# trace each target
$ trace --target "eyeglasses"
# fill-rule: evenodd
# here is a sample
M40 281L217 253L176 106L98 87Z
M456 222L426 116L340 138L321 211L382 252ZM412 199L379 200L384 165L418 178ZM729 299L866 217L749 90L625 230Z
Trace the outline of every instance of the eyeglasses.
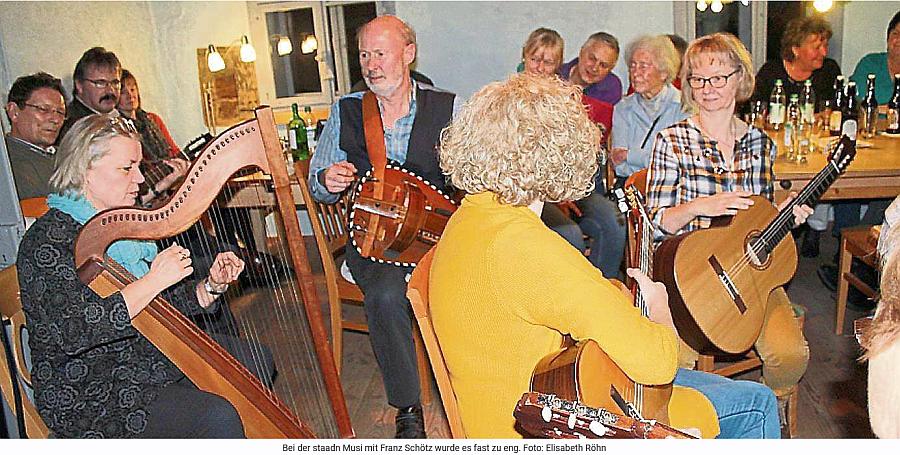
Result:
M125 117L119 115L113 116L109 115L110 125L112 127L115 129L121 129L128 133L139 134L138 130L132 120Z
M25 102L24 105L28 107L32 107L40 112L45 115L50 115L54 113L62 117L66 117L66 111L49 107L41 106Z
M99 89L105 89L110 86L116 89L121 88L122 81L118 79L113 80L99 79L82 79L89 82L96 88Z
M723 88L727 83L729 78L739 72L741 69L736 69L727 75L719 75L706 78L694 76L688 77L687 80L692 89L701 89L708 83L714 88Z

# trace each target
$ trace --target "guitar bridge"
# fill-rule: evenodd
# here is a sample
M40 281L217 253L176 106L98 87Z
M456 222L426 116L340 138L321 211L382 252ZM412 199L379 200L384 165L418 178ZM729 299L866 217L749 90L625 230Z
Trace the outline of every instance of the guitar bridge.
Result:
M726 271L723 268L718 260L715 256L709 256L708 261L731 299L742 314L746 312L747 308L737 288Z

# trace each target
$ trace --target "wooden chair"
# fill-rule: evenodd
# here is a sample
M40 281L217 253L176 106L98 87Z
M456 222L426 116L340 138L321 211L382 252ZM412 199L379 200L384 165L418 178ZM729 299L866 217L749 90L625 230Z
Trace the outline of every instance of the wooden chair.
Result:
M870 299L877 299L878 292L853 273L851 265L855 257L865 264L875 270L879 269L877 254L877 235L872 235L872 226L860 226L843 229L841 234L836 311L835 332L838 336L843 333L843 329L849 289L851 285Z
M14 393L18 393L21 400L26 435L30 438L47 438L49 431L39 415L33 403L26 393L26 387L31 388L31 376L25 360L23 337L25 330L25 318L19 298L19 290L16 267L10 266L0 272L0 330L4 330L7 323L11 325L12 330L11 343L13 353L12 364L16 370L10 372L9 365L5 358L0 359L0 386L4 399L16 414Z
M369 333L368 323L364 321L345 319L343 315L343 303L362 306L364 297L362 292L357 285L346 280L340 273L340 262L335 261L343 256L348 238L347 226L350 205L349 198L345 193L335 204L326 204L315 201L309 188L305 173L298 167L297 176L301 193L307 209L322 262L327 290L332 337L331 341L337 370L342 371L343 331L348 330L363 333ZM431 382L423 343L419 332L414 329L414 341L416 346L417 360L423 404L430 404L432 397Z
M409 284L407 295L411 303L425 345L447 419L449 424L452 438L466 438L459 411L458 402L452 386L446 364L430 318L429 289L429 278L434 249L432 249L422 258L413 272Z

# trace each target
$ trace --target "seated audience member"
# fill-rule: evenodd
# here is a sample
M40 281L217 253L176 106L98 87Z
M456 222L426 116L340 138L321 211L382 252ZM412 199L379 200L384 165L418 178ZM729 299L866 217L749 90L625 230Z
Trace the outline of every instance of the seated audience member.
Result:
M564 41L557 31L541 27L530 33L522 49L522 70L526 73L547 76L553 76L561 64L564 52ZM552 230L557 233L579 251L585 251L584 233L577 223L572 219L571 215L581 215L580 210L571 200L557 204L549 204L545 206L540 219Z
M6 136L6 143L19 200L46 196L49 192L49 180L54 170L55 143L66 114L66 106L61 81L49 74L41 72L31 75L19 77L12 85L7 98L6 111L12 129Z
M630 377L644 384L663 384L688 377L695 383L730 391L731 412L717 424L723 437L778 437L778 420L773 393L761 384L730 379L694 371L676 370L678 343L663 286L633 269L628 273L636 279L649 305L649 319L642 316L622 291L600 275L583 256L541 223L538 216L544 203L579 198L591 192L601 155L599 129L586 117L578 88L550 78L521 73L506 81L489 84L473 96L441 136L440 163L454 185L467 193L436 247L430 278L431 318L446 361L467 436L478 438L519 438L511 411L521 394L529 389L530 372L541 358L559 349L565 333L577 339L593 339ZM705 437L718 433L710 403L695 390L676 386L668 412L675 427L700 429Z
M875 93L878 103L882 105L887 104L893 94L894 86L894 80L893 75L900 74L900 26L900 10L891 19L887 28L887 51L868 54L859 61L850 79L856 82L858 88L862 89L866 87L868 74L875 74ZM859 92L860 97L865 93Z
M772 201L774 193L773 165L776 155L776 144L762 131L734 117L735 105L749 96L753 88L752 65L748 51L735 36L724 33L717 33L697 39L689 45L684 60L682 102L694 115L663 130L657 137L653 146L649 175L647 202L653 222L658 228L657 237L708 228L715 216L732 215L753 205L750 195L760 195ZM754 346L763 363L763 379L784 404L806 370L809 354L807 343L801 331L784 288L778 288L770 294L762 330ZM698 355L684 343L680 353L682 367L694 367ZM793 214L797 225L801 224L813 210L807 206L794 206ZM786 207L793 194L778 207ZM714 405L719 401L708 394ZM724 410L717 408L721 417Z
M750 101L768 102L776 80L782 81L787 101L792 94L800 95L806 80L810 80L817 100L816 111L822 109L825 100L835 99L834 83L841 70L835 61L827 57L829 41L832 36L832 27L824 18L817 16L792 19L787 25L782 36L780 59L767 62L761 67L757 75L756 86ZM819 204L814 215L809 218L801 247L801 254L805 257L817 257L819 253L820 235L827 228L828 204ZM834 203L836 233L841 228L856 224L859 219L859 203ZM749 102L743 109L749 110ZM856 221L852 220L855 211Z
M581 48L578 57L560 67L557 74L564 80L568 80L582 88L584 94L593 99L614 105L622 98L623 91L621 81L612 71L616 64L619 54L619 43L615 37L605 32L599 32L590 36Z
M104 114L119 115L115 109L119 98L121 86L121 65L116 55L102 47L95 47L85 51L77 63L73 73L73 98L66 110L67 116L57 139L57 143L61 142L68 129L78 120L86 116L97 113Z
M629 67L629 81L636 92L622 100L615 108L610 160L614 164L617 178L621 183L633 173L648 166L652 147L656 136L662 129L687 117L681 105L681 92L671 84L676 79L681 58L669 39L664 35L639 37L628 49L626 57Z
M183 280L193 272L191 252L177 244L159 252L153 242L119 240L106 253L138 279L105 299L79 281L74 262L74 244L81 226L100 210L134 205L142 178L138 165L142 157L139 136L125 120L94 114L75 123L60 145L60 164L50 180L49 212L35 222L22 239L17 261L23 306L29 330L35 403L42 419L57 438L185 438L244 437L242 422L231 404L221 397L200 390L146 338L129 323L159 293L185 314L211 312L218 306L218 298L243 269L243 262L232 253L219 254L201 280ZM223 337L221 343L235 352L252 352L247 344L237 339ZM271 378L271 360L259 368L247 365L262 378Z
M135 77L129 70L123 69L121 75L122 90L117 105L117 109L124 117L131 119L141 136L144 155L156 160L179 157L180 149L174 141L161 117L154 113L145 111L141 106L140 90Z
M674 46L678 56L679 65L675 73L675 77L671 82L672 86L680 90L681 88L681 81L678 76L681 70L681 60L686 50L688 43L680 36L676 34L667 34L666 36ZM634 93L634 86L630 84L626 95L630 95Z

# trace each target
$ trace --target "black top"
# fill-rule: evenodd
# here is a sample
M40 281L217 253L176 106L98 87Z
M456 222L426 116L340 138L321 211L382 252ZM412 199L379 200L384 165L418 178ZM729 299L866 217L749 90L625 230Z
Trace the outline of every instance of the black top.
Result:
M786 96L786 101L790 101L790 96L794 94L799 96L802 92L805 80L797 81L790 78L781 59L765 63L760 69L756 77L755 89L750 101L761 100L768 101L777 79L782 80ZM822 67L814 71L810 77L816 98L816 111L820 111L823 100L829 100L834 98L834 83L841 70L834 59L826 58Z
M75 122L89 115L95 114L95 112L85 105L76 97L67 105L66 118L57 136L56 145L59 145L65 135Z
M41 417L56 437L73 438L121 438L140 437L149 419L148 408L161 388L183 377L181 371L132 326L122 294L117 292L103 299L78 279L74 262L74 242L82 226L68 215L53 208L26 232L19 249L17 264L22 303L25 312L33 364L32 373L35 403ZM181 311L189 314L207 311L198 305L195 291L196 281L183 281L162 295Z

